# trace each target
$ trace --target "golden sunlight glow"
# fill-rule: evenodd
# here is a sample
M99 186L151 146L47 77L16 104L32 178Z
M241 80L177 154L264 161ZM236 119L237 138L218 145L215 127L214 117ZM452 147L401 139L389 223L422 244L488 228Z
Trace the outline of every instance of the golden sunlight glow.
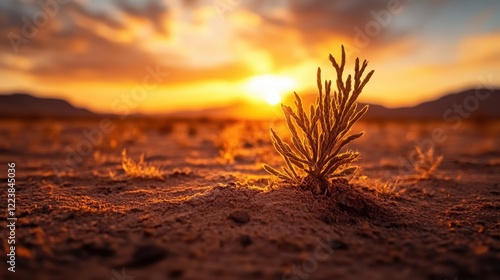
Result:
M266 101L271 105L277 105L281 100L281 95L278 93L269 93L266 98Z
M277 105L281 101L283 94L287 93L288 91L292 91L295 86L295 82L290 78L271 75L262 75L260 76L256 76L250 79L246 84L246 89L250 94L252 99L264 101L271 105Z

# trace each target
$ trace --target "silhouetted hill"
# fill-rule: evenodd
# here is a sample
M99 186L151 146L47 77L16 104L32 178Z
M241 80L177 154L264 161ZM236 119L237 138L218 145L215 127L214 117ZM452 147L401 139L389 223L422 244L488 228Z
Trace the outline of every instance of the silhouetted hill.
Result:
M94 113L86 109L78 108L75 107L65 100L52 98L42 98L23 93L16 93L8 95L0 95L0 115L5 116L35 116L58 117L87 117L94 116Z
M370 109L364 119L420 120L427 119L442 120L444 115L447 111L449 117L461 115L457 108L461 107L464 113L473 118L500 119L500 89L490 90L483 89L478 92L473 89L447 95L432 101L425 102L413 107L389 108L380 105L370 104ZM42 98L20 93L8 95L0 95L0 116L23 116L88 117L97 115L88 110L75 107L65 100L50 98ZM172 117L191 118L205 117L210 118L245 118L255 119L272 118L282 118L282 113L279 106L255 105L241 101L229 105L201 110L188 110L175 112L167 115ZM306 105L316 100L316 94L306 94L301 97ZM293 95L282 101L287 104L293 104ZM478 98L490 94L486 98Z
M500 89L491 90L483 89L477 91L473 89L468 90L457 93L444 96L436 100L425 102L413 107L406 107L391 109L390 111L392 118L421 119L443 119L443 116L446 112L451 110L450 116L460 114L459 111L462 110L466 113L464 115L470 114L470 117L475 118L500 118Z
M476 95L476 90L471 89L456 93L447 95L432 101L425 102L412 107L388 108L380 105L372 104L367 104L371 107L364 117L366 119L400 119L409 120L413 119L417 120L428 119L443 119L443 115L450 110L449 116L455 116L460 113L456 112L455 104L462 107L465 114L469 114L473 118L500 118L500 89L489 90L487 89L482 89L477 92L479 97L485 96L489 94L489 96L483 100L479 99ZM309 103L316 100L316 94L303 96L304 103ZM288 104L293 104L293 99L289 98L284 102ZM358 103L361 105L365 105L365 103Z
M435 100L423 103L412 107L390 108L374 104L367 104L371 107L363 119L425 120L443 120L443 115L449 110L453 110L449 114L450 117L457 116L454 106L458 104L462 106L465 113L469 113L468 108L473 109L474 102L478 102L476 110L472 110L469 117L476 118L489 118L500 119L500 90L497 89L490 92L489 97L484 100L477 99L475 90L468 90L453 94L447 95ZM282 117L282 113L279 106L273 107L265 105L261 106L257 105L253 105L243 102L238 102L230 105L203 110L174 112L171 116L180 117L201 117L224 118L233 118L236 116L242 116L246 118L257 118ZM318 94L306 94L302 96L303 103L307 106L316 100ZM288 96L282 103L292 105L294 100L294 96ZM479 94L484 95L489 91L484 89L479 91ZM366 104L364 103L359 103L359 109Z

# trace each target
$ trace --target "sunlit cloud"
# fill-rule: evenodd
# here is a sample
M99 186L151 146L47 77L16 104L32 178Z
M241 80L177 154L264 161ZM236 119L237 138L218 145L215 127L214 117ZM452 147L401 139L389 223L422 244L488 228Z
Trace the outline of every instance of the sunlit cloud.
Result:
M351 58L358 56L368 59L376 73L362 100L392 106L414 104L462 87L473 86L479 75L491 74L498 77L499 52L495 46L500 34L500 23L493 11L500 9L498 1L485 1L473 5L466 1L402 1L396 8L388 6L388 1L280 1L266 2L244 1L236 3L221 14L212 0L180 1L78 1L60 5L59 10L25 42L18 44L19 53L14 52L11 40L3 40L0 44L0 73L5 81L0 88L4 92L22 90L41 95L57 95L97 110L106 111L110 106L109 102L140 83L148 68L159 68L169 75L137 109L144 111L166 111L181 107L204 107L247 99L252 94L269 103L276 103L277 98L295 91L308 93L315 90L315 69L321 65L327 75L331 71L327 58L329 52L338 57L341 43L345 45ZM26 20L43 11L37 2L5 1L0 4L0 29L3 34L17 34L21 37ZM293 82L285 88L275 89L283 84L279 79L270 79L266 84L269 89L247 87L255 77L285 77ZM93 103L84 96L90 92L95 93L96 98ZM427 86L415 88L415 84Z

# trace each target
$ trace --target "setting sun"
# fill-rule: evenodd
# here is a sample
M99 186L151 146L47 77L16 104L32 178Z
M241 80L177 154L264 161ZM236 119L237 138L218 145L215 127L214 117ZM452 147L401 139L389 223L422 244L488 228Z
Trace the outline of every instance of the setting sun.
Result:
M278 93L268 93L266 97L266 101L271 105L277 105L281 100L281 95Z
M251 78L246 84L246 88L250 95L252 99L260 101L264 101L271 105L277 105L281 100L283 95L287 93L292 91L295 86L295 82L291 78L279 76L269 75L264 75Z

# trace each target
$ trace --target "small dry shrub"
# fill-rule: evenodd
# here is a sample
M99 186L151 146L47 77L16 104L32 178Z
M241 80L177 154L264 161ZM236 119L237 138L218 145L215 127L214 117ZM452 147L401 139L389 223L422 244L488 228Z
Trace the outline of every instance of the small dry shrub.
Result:
M360 60L356 58L354 76L350 75L344 80L344 69L346 60L344 48L342 45L342 57L340 65L331 54L329 58L337 73L336 82L337 90L332 93L331 87L332 81L326 81L322 85L321 68L317 72L317 85L319 93L315 104L310 106L308 114L305 110L300 96L295 92L295 110L288 106L282 105L287 125L291 133L291 144L287 143L271 128L271 136L274 147L283 158L286 164L280 171L268 165L264 165L264 169L271 174L288 183L300 186L311 191L316 194L326 194L330 193L329 187L332 180L338 179L353 174L358 168L352 164L359 159L360 153L349 150L341 152L348 143L362 136L365 132L350 133L352 126L368 111L368 105L358 110L356 100L375 71L371 71L363 78L363 74L368 64L365 59L360 66Z
M243 126L240 122L239 124L233 124L224 128L221 133L214 138L214 142L215 146L219 149L219 154L218 161L223 164L235 164L235 158L238 156L241 149L242 141L242 136Z
M413 165L414 170L418 179L425 180L431 178L434 174L441 163L443 159L443 155L436 156L434 147L430 147L430 148L424 151L421 147L417 146L416 145L415 150L417 154L417 161Z
M139 161L137 162L127 156L125 148L122 153L122 167L126 174L131 177L136 178L159 179L163 179L164 177L163 172L160 171L160 169L144 162L144 154L141 154Z
M384 181L379 179L369 180L367 176L361 176L357 179L357 183L361 185L367 189L374 192L377 197L399 198L402 194L406 192L406 189L402 187L398 180L392 181Z
M99 165L102 165L109 161L108 155L104 153L99 150L97 150L92 153L93 158L94 162Z

